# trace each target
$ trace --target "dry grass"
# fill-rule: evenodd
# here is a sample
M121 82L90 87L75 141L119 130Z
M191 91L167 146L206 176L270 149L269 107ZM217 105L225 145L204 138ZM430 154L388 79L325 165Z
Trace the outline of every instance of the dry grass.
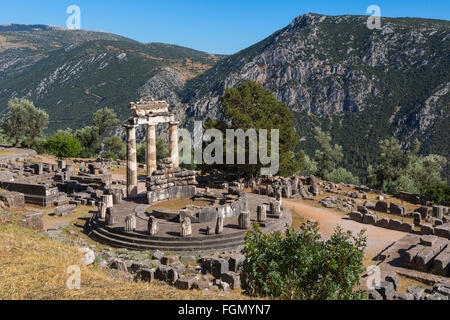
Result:
M84 299L92 300L97 299L183 299L209 300L214 299L248 299L240 291L222 292L182 291L162 283L125 282L111 279L109 271L92 266L86 267L79 263L80 255L75 246L54 241L11 223L0 226L0 300L19 299L43 299L47 300ZM66 272L70 265L79 265L81 269L81 290L70 290L66 288L66 282L69 276Z
M14 154L17 153L9 150L1 149L0 151L0 155L7 155Z
M399 279L399 289L396 291L401 292L406 292L409 285L410 286L416 286L424 288L426 290L432 290L433 286L426 284L423 282L407 277L400 275L397 274L397 275Z

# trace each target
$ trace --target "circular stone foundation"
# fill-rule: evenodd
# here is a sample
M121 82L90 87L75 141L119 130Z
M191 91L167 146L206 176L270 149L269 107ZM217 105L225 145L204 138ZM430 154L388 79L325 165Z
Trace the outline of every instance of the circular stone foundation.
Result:
M207 235L208 227L215 231L217 214L213 220L210 216L207 222L198 221L191 224L192 235L185 237L180 237L181 226L177 218L180 211L171 209L157 209L156 215L145 210L150 206L126 200L114 206L114 224L110 226L106 225L104 220L95 215L89 221L90 236L102 243L116 247L138 250L159 250L177 253L192 252L235 251L243 248L245 235L249 230L239 228L238 218L239 214L232 214L232 210L225 215L223 233ZM287 226L291 226L292 218L289 209L282 207L282 217L269 217L263 222L259 222L261 232L265 233L284 230ZM253 194L246 194L240 191L248 203L251 223L257 222L257 206L264 205L268 208L272 198ZM221 207L230 206L234 203L238 203L239 197L232 201L230 194L219 191L215 191L227 198L228 203L216 204L198 209L201 210L208 210L217 212ZM136 230L129 232L125 232L125 218L132 213L136 215ZM149 235L147 230L149 216L153 216L157 222L159 231L154 235Z

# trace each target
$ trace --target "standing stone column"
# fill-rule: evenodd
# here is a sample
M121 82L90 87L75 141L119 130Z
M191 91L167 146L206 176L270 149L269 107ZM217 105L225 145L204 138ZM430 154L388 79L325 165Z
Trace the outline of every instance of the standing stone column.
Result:
M189 217L185 217L181 224L181 231L180 233L181 237L186 237L191 235L192 233L191 221Z
M156 148L156 129L155 125L147 125L147 136L146 134L147 150L146 162L147 170L147 176L150 177L157 167Z
M138 185L137 180L137 167L136 144L136 126L132 125L126 126L127 132L127 197L131 198L135 198L138 194L137 185Z
M105 219L106 215L106 210L107 208L105 202L101 201L100 203L99 201L98 210L98 218L101 219Z
M112 208L114 203L113 200L113 196L109 194L105 195L103 195L102 198L102 202L104 202L106 206L106 208Z
M280 217L281 217L281 205L280 201L275 200L275 201L270 202L270 214L273 215Z
M258 222L262 222L266 221L267 217L267 210L265 205L260 205L258 206L257 207L257 220Z
M158 226L157 221L155 217L151 216L148 221L148 234L154 236L158 231Z
M238 219L239 228L242 229L249 229L250 227L250 222L251 224L250 217L250 212L248 211L242 211L239 216Z
M216 226L215 231L216 234L221 234L223 233L224 221L224 214L222 210L218 210L217 213L218 213L217 218Z
M136 227L136 218L134 214L130 214L132 215L128 215L125 219L125 230L126 232L130 232L135 231Z
M111 226L115 224L114 213L113 208L107 208L106 213L105 219L105 223L107 226Z
M178 126L179 122L170 122L169 125L169 151L170 157L174 166L175 167L179 167L179 163L178 142Z

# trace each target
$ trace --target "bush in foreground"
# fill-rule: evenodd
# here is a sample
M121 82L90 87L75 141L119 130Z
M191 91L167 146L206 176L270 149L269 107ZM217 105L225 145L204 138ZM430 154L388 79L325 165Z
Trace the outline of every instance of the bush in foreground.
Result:
M243 266L244 279L243 283L244 293L253 297L268 297L272 299L327 300L364 299L364 292L354 289L359 283L360 275L365 271L362 262L366 245L366 238L362 232L355 236L337 227L333 235L327 240L321 239L317 225L305 227L298 231L288 228L285 233L262 234L255 225L255 232L249 232L246 237L244 252L246 259Z

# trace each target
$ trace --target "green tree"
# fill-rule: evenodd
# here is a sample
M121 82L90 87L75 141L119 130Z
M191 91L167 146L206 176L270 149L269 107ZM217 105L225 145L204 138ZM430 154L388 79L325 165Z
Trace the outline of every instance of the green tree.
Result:
M306 154L304 154L304 158L302 167L300 173L305 176L316 175L318 170L317 163Z
M105 153L104 151L103 155L104 158L125 159L126 154L125 145L121 138L118 136L111 136L113 137L105 138L103 141Z
M243 284L244 293L253 297L268 297L272 299L329 300L364 299L364 293L355 289L359 284L360 276L365 270L362 262L366 245L366 238L362 232L355 236L337 227L333 235L328 239L321 238L317 224L311 227L304 227L298 231L288 228L284 234L279 232L264 234L258 231L258 225L254 226L256 231L247 233L244 250L245 260L243 266L244 279Z
M74 157L80 153L82 149L82 147L78 139L76 139L71 133L71 129L64 131L60 130L54 134L46 140L45 146L51 153L60 158Z
M369 185L387 192L394 192L405 191L413 193L421 193L424 188L437 186L443 182L441 176L444 167L448 161L442 156L436 155L420 156L418 152L420 145L417 141L413 143L409 150L403 151L399 142L394 138L379 141L379 153L377 165L373 168L369 166L369 178L368 176Z
M117 117L116 113L112 109L108 108L103 108L98 110L94 113L93 120L93 124L95 128L97 128L99 137L102 137L109 131L115 127L119 122L119 120Z
M331 144L331 136L327 133L322 131L319 126L314 128L315 135L315 139L319 146L319 148L315 151L315 155L314 159L317 164L317 174L322 178L324 178L325 174L335 169L343 159L342 147L336 143L333 147Z
M392 138L381 140L379 143L379 155L377 165L373 173L374 175L375 187L386 190L390 188L386 187L391 184L399 178L403 174L404 174L409 162L408 156L402 151L400 143L395 138L391 137Z
M228 88L221 99L222 109L221 109L229 129L241 129L245 131L249 129L268 129L268 153L271 154L270 145L271 138L270 135L271 129L279 129L279 142L280 172L284 175L289 175L298 170L298 166L294 163L299 159L293 153L295 148L298 143L298 136L293 128L293 112L284 104L279 103L276 98L270 90L264 88L259 82L247 81L237 88ZM248 165L234 165L233 168L250 176L259 174L262 165ZM249 145L246 141L245 149L246 159L248 159Z
M440 204L444 204L444 202L450 202L450 186L447 185L443 183L439 183L441 184L437 184L423 187L421 191L421 195L424 199L428 201L432 201L434 203Z
M90 126L77 130L75 133L75 137L80 141L82 148L82 152L81 150L80 156L84 158L92 158L97 156L100 146L100 139L97 128Z
M27 147L32 147L36 140L42 137L43 131L47 126L49 121L49 116L44 110L36 108L33 103L33 102L24 98L22 99L14 98L8 102L9 111L4 120L2 121L1 126L2 132L12 144L16 147L22 146Z
M358 185L359 183L359 177L355 176L350 172L345 169L345 168L340 167L338 168L333 170L324 174L324 179L335 183L341 183Z
M169 156L169 152L167 144L160 136L156 136L156 148L157 154L156 152L157 161L159 161ZM137 145L137 161L140 163L146 163L146 143L141 143Z

